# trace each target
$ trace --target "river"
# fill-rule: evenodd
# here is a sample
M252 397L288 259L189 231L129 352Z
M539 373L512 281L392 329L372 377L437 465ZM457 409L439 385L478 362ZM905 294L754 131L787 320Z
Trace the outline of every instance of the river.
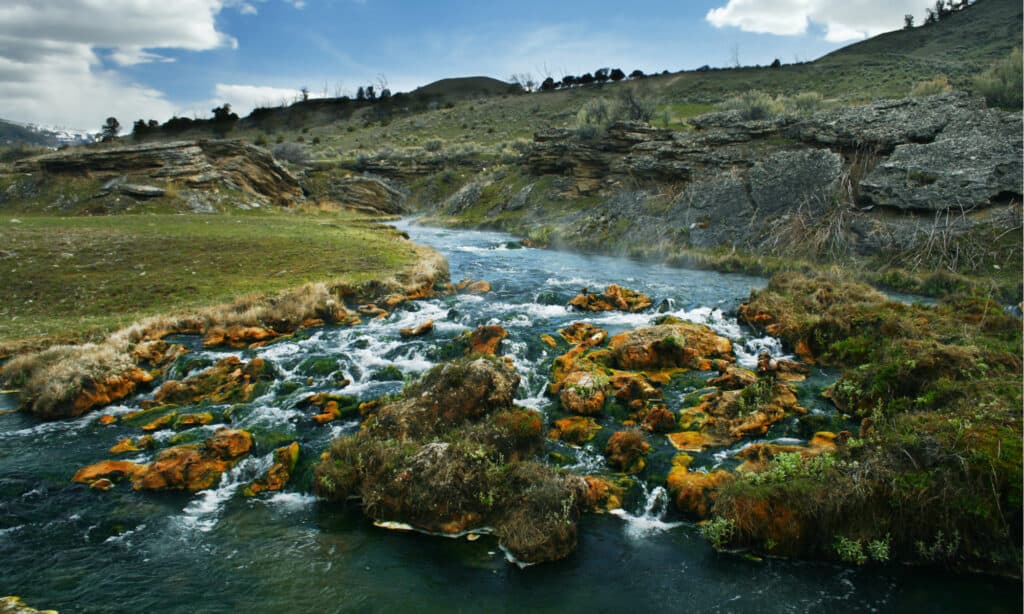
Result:
M325 327L252 351L207 351L193 339L178 339L193 346L192 360L260 356L271 362L280 374L268 393L235 410L233 426L254 433L257 452L223 477L218 487L192 495L134 492L127 483L103 493L69 481L79 467L110 457L106 450L121 438L139 435L135 427L99 424L102 413L122 414L136 409L151 392L77 420L45 423L20 412L0 413L0 595L18 594L32 606L68 612L167 612L622 611L635 610L756 612L850 611L1021 612L1020 584L896 566L854 568L824 563L751 558L711 550L694 526L668 511L663 488L640 483L627 500L625 513L589 515L582 519L578 551L566 560L523 569L508 563L493 539L449 539L376 528L355 509L323 504L307 493L312 465L332 438L358 429L356 420L317 425L296 404L311 392L336 390L342 377L353 382L340 392L368 399L402 390L392 365L408 380L440 361L451 338L484 323L500 324L510 332L503 353L512 356L522 377L518 403L557 417L557 402L543 394L552 361L558 353L539 339L580 318L615 333L653 320L657 310L709 325L734 341L739 362L752 366L762 348L781 354L780 344L740 326L731 315L738 303L767 280L755 277L670 268L620 259L520 248L512 237L498 233L424 228L405 221L399 225L414 241L435 247L448 258L453 280L469 277L490 281L490 294L450 296L409 304L388 317L356 327ZM655 310L642 314L609 313L580 317L563 306L582 287L600 289L611 282L642 291L655 299ZM244 497L239 487L269 467L273 447L298 439L303 459L298 475L283 492ZM818 394L833 376L816 369L800 389L800 402L825 420L841 420ZM608 471L598 449L552 445L550 449L582 472ZM794 418L773 427L766 439L786 442L808 437ZM663 441L650 456L649 475L664 474L673 452ZM694 466L730 466L736 448L699 455ZM436 323L432 334L412 340L401 339L398 330L430 318ZM665 393L672 408L700 385L692 382ZM337 369L329 374L312 359L333 359ZM14 408L15 398L0 394L0 409ZM149 461L153 453L140 453L125 460ZM164 430L156 438L166 443L175 433Z

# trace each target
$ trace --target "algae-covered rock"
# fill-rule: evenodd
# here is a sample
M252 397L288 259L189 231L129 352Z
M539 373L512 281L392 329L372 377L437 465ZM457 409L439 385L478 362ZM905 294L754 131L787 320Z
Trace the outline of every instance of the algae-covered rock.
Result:
M589 346L593 346L600 345L606 338L607 332L592 324L584 322L573 322L573 323L557 332L568 342L574 344L583 344Z
M645 457L651 448L640 431L631 430L615 432L608 441L605 450L609 465L625 473L637 474L641 472L646 465Z
M266 491L278 491L284 488L292 474L298 461L300 449L298 442L294 442L287 446L276 449L273 454L273 463L264 475L250 483L242 490L247 497Z
M250 400L261 382L270 379L272 372L272 367L261 358L255 358L246 364L233 355L221 360L212 367L183 381L173 380L164 383L156 392L154 404L195 404L205 400L214 403L236 403Z
M41 610L31 607L24 603L20 597L13 596L0 597L0 614L58 614L57 610Z
M582 416L571 416L566 418L561 419L554 421L554 427L549 436L553 439L558 439L567 443L578 445L582 445L592 440L601 429L601 426L591 418Z
M601 413L605 402L606 395L607 379L600 375L586 371L577 371L569 374L561 383L560 398L563 408L569 412L582 415L596 415Z
M475 329L469 336L469 354L477 354L496 355L498 350L499 345L507 336L507 332L503 327L495 325L482 325Z
M224 472L230 469L243 457L249 453L252 447L252 436L244 431L223 428L217 431L203 443L178 446L161 451L142 473L133 476L134 489L149 490L182 490L197 491L212 487Z

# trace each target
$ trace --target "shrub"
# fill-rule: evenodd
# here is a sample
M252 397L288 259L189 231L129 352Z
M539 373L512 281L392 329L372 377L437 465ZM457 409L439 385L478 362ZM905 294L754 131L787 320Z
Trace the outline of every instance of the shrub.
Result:
M1007 58L994 64L990 69L975 79L974 83L976 91L984 96L988 104L1013 110L1020 110L1022 106L1022 90L1024 86L1022 82L1022 53L1020 48L1015 48Z
M735 532L735 524L732 520L721 517L717 517L701 526L701 534L716 550L720 550L729 544Z
M443 146L444 142L440 139L429 139L423 143L423 149L429 152L436 152L441 150Z
M268 144L268 140L265 134L260 134L254 139L254 144L258 146L264 147Z
M300 165L308 163L309 155L307 148L299 144L293 143L287 143L281 142L274 146L272 153L276 159L281 160Z
M727 100L719 105L720 110L737 110L744 120L762 120L782 112L783 106L779 100L772 98L769 94L756 90L752 90Z
M811 113L820 109L823 103L823 96L819 93L812 90L807 92L801 92L790 98L786 102L788 107L795 113Z
M946 76L940 75L931 80L919 82L911 88L910 96L915 97L919 97L935 95L949 92L953 89Z

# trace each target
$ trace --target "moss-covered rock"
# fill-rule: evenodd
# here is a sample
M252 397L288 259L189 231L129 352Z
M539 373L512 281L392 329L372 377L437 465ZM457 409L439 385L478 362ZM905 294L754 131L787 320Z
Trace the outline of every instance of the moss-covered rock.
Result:
M427 532L457 534L482 526L491 526L503 546L521 561L534 562L562 558L572 551L576 542L576 521L582 509L587 487L581 478L529 460L542 449L542 419L539 413L513 407L512 402L519 380L509 362L488 356L471 356L437 366L417 382L408 386L402 398L378 407L367 418L359 434L334 440L316 470L314 487L319 496L336 502L358 495L364 512L375 520L403 522Z

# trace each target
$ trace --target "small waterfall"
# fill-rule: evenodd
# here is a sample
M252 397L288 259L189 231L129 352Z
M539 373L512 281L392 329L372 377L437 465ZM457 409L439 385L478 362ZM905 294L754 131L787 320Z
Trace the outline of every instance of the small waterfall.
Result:
M668 510L669 504L669 495L665 488L660 486L651 489L645 484L641 484L643 496L643 500L639 512L631 513L621 509L610 512L626 521L625 531L629 537L638 539L674 528L683 524L679 522L667 522L663 519Z

